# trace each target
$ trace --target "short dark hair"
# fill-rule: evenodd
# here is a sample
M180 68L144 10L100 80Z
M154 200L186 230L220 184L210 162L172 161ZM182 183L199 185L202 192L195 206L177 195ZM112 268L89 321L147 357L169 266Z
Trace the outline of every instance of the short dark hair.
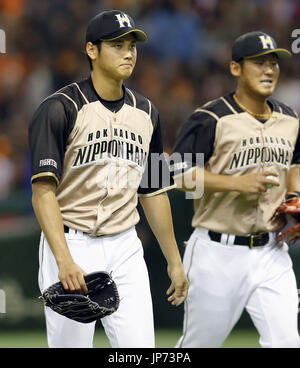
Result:
M97 41L99 42L93 43L96 47L97 46L99 53L101 49L101 45L102 41ZM94 70L93 69L92 61L88 55L86 55L87 57L90 68L90 70Z

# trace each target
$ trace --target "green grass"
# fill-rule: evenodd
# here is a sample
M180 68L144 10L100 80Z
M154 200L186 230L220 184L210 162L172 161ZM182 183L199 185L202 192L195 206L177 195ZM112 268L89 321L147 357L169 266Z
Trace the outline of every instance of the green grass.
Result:
M40 331L30 330L28 331L8 331L0 332L0 348L47 348L46 334L45 331ZM233 331L223 345L224 348L255 348L259 347L258 340L258 336L255 330L236 330L238 331ZM181 332L179 329L157 329L156 334L156 347L161 348L172 348L175 344L180 336ZM95 332L94 347L97 348L106 348L110 347L109 343L103 331L99 328Z
M252 329L250 330L239 330L233 331L224 343L222 347L223 348L260 348L259 342L259 336L256 330Z

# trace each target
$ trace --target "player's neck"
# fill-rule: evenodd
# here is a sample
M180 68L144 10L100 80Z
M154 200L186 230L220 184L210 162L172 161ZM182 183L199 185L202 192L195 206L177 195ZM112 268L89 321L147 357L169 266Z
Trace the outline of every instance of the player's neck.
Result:
M261 97L250 96L247 94L236 91L234 95L235 99L235 100L242 109L254 115L258 116L263 115L267 115L271 113L270 108L267 102L267 98Z
M92 82L96 91L101 98L108 101L114 101L120 99L123 95L123 91L122 87L123 81L121 80L116 80L112 78L105 77L101 74L96 72L97 71L92 71L91 76Z

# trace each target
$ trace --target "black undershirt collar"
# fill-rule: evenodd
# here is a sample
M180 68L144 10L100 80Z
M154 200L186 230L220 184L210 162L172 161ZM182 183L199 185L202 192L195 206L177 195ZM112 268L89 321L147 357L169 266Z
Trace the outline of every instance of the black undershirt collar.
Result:
M101 103L108 109L113 112L118 112L122 107L124 103L125 95L125 89L122 85L123 95L120 99L112 101L105 100L98 95L98 98Z
M125 88L123 84L122 86L123 96L119 99L118 100L110 101L104 99L100 96L99 95L95 89L91 77L90 78L90 82L96 96L101 103L108 109L113 112L118 112L122 107L124 103L125 97Z

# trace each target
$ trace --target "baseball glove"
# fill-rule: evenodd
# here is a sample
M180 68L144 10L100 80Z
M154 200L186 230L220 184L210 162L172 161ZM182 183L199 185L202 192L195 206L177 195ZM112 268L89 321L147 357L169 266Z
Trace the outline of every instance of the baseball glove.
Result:
M42 296L46 306L51 308L54 311L66 317L78 322L87 323L100 319L111 314L117 310L119 305L119 294L115 283L110 274L104 271L97 272L94 272L84 276L85 281L88 289L88 293L84 295L72 294L64 289L62 283L60 282L55 283L45 290Z
M300 239L300 196L288 195L285 201L278 207L276 211L276 215L283 216L286 224L285 228L277 234L276 239L278 241L295 241Z

